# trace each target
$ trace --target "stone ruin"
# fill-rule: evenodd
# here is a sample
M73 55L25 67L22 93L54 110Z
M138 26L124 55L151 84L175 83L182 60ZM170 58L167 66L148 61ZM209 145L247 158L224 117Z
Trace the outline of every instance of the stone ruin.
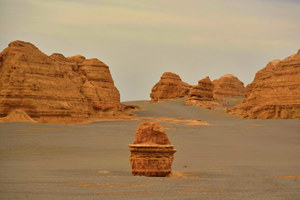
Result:
M133 144L129 144L129 149L131 153L130 160L133 175L146 176L154 176L163 177L169 175L171 172L171 166L174 158L174 154L176 151L173 146L170 142L162 126L154 122L144 122L139 125L137 130L135 139Z

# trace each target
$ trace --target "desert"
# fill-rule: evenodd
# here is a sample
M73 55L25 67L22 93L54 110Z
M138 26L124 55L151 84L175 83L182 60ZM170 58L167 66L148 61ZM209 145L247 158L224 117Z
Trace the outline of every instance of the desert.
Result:
M246 1L226 0L169 1L149 0L134 1L126 0L60 0L50 1L28 0L0 0L0 199L45 200L77 200L88 199L111 200L283 200L300 200L300 37L300 2L292 0L260 0Z
M21 122L4 123L0 124L1 162L0 168L1 176L1 199L61 199L128 199L223 199L298 199L300 188L299 180L300 176L300 163L299 154L300 148L299 121L290 119L246 120L224 114L224 110L218 109L212 110L184 105L184 99L179 99L155 104L148 101L129 102L140 106L143 110L135 111L135 115L148 119L138 120L106 121L88 124L70 125L43 123L29 123ZM176 121L159 119L159 123L163 126L176 150L172 167L172 174L168 177L149 177L132 175L129 159L130 155L127 144L132 144L139 124L144 121L149 121L149 117L154 118L162 117L180 119ZM188 119L200 118L211 125L196 125L180 122L181 118Z
M87 59L82 56L65 57L57 53L47 56L31 43L20 41L13 41L0 55L1 61L0 76L1 116L0 120L1 154L0 178L1 199L51 199L55 198L74 199L90 198L111 199L151 199L156 198L173 199L197 199L201 196L206 199L246 199L250 197L256 199L297 199L299 195L300 160L298 155L300 151L299 118L299 52L281 61L273 61L257 73L254 81L246 87L235 75L227 74L212 82L208 76L198 81L197 85L190 85L182 81L178 74L167 72L163 74L160 81L153 87L150 94L151 100L122 102L106 65L97 59ZM261 97L270 99L278 114L266 106L269 102ZM261 96L259 91L272 96ZM246 120L242 118L256 118L256 120ZM256 111L251 111L254 103Z
M256 199L295 199L299 197L300 160L298 155L300 151L299 118L299 77L300 73L299 52L283 60L272 61L264 68L256 73L254 81L246 87L235 75L227 74L212 82L208 76L200 80L194 86L182 81L178 74L169 72L163 73L159 82L152 88L149 101L137 101L121 102L119 92L115 86L107 66L97 59L87 59L82 56L65 57L57 53L47 56L31 43L20 41L13 41L0 55L0 97L0 134L1 148L0 185L2 199L51 199L55 198L74 199L90 198L119 199L129 198L134 199L158 199L162 197L166 199L197 199L201 196L206 199L246 199L250 197ZM247 120L242 118L256 119Z

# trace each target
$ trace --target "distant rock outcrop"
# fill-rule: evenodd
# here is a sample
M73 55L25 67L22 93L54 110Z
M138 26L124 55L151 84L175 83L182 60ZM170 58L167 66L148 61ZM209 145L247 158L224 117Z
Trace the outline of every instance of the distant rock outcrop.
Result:
M130 161L132 169L132 173L135 175L146 176L168 176L171 172L171 166L174 158L174 154L176 151L170 142L162 126L154 122L144 122L139 125L137 130L135 139L133 144L129 145L130 153L131 151Z
M206 77L205 79L199 80L197 85L193 87L192 88L189 93L185 102L186 105L193 105L199 107L210 109L212 109L222 106L217 102L215 102L213 96L213 92L214 86L209 77Z
M179 75L176 74L171 72L165 72L161 77L160 81L154 85L154 86L150 95L151 99L151 102L156 102L170 100L187 96L192 86L182 81Z
M115 86L107 65L97 59L87 59L83 56L65 57L61 54L57 53L47 56L31 43L20 41L15 41L10 43L8 47L1 52L0 57L0 117L5 117L13 110L18 109L22 110L35 120L39 122L72 123L82 122L88 119L98 119L104 117L115 116L123 113L124 107L120 102L120 96L119 92Z
M220 98L228 97L241 96L245 96L245 88L243 82L241 82L238 78L231 74L226 74L220 78L215 80L212 82L214 86L213 92L213 96L215 99Z
M246 87L246 99L240 104L227 110L229 114L237 115L243 118L247 118L254 119L259 118L263 119L274 118L300 118L300 49L297 54L288 57L283 60L275 60L268 63L266 67L256 73L254 81Z

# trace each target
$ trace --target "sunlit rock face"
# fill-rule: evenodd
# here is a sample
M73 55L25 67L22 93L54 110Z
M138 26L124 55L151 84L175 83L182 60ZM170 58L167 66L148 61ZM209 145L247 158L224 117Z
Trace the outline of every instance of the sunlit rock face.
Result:
M182 81L179 75L176 74L171 72L165 72L161 77L160 81L153 86L152 91L150 95L152 104L154 102L165 101L183 97L187 96L192 86Z
M254 119L259 118L263 119L274 118L280 118L284 119L291 118L300 118L300 49L297 54L292 55L282 60L274 60L268 63L266 67L256 73L254 81L246 87L246 98L242 103L227 110L229 114L237 115L243 118L247 118Z
M10 43L8 47L1 52L0 57L0 117L5 117L15 109L22 110L31 118L39 122L71 123L75 123L83 121L87 119L96 119L108 116L114 116L123 112L124 107L120 102L120 96L119 92L115 86L111 75L108 66L97 59L87 59L83 56L65 57L61 54L57 53L47 56L31 43L20 41L15 41Z
M209 77L207 77L203 79L198 81L198 84L191 89L186 99L185 104L186 105L191 105L195 106L209 109L213 109L217 107L221 107L222 105L217 102L214 101L213 92L214 86Z
M215 99L222 98L240 96L245 96L245 88L243 82L241 82L238 78L231 74L227 74L217 79L212 82L214 86L213 92L213 96Z
M137 130L135 139L133 144L129 145L129 149L131 153L130 157L130 161L133 175L146 176L156 176L163 177L169 175L171 172L171 166L174 158L174 154L176 151L170 142L162 126L154 122L144 122L139 125Z

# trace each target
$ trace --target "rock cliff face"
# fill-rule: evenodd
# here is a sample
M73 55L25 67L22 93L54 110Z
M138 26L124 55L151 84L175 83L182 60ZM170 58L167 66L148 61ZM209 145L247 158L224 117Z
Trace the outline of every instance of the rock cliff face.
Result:
M170 142L162 126L154 122L144 122L139 125L137 130L135 139L133 144L129 145L129 149L131 153L130 157L130 161L132 169L132 173L135 175L146 176L168 176L171 172L171 166L174 158L174 154L176 151Z
M26 113L33 119L39 122L71 123L75 123L91 119L95 119L108 116L113 116L122 113L124 106L120 102L120 97L119 92L115 86L108 67L102 62L97 59L86 59L82 56L66 57L57 53L47 56L31 43L20 41L13 41L0 55L0 117L5 117L14 109L22 110Z
M212 82L214 86L213 95L214 99L228 97L240 96L244 96L245 94L245 88L243 82L241 82L238 78L231 74L226 74L220 78L215 80Z
M268 63L266 67L256 73L254 81L246 87L246 99L240 104L227 110L229 114L237 115L243 118L247 118L254 119L259 118L263 119L274 118L300 118L300 49L297 54L288 57L283 60L275 60Z
M155 102L162 101L170 100L187 96L192 86L182 81L180 77L176 74L171 72L165 72L161 77L160 81L154 85L154 86L150 95L151 99L151 102Z
M193 105L195 106L209 109L213 109L221 106L220 104L214 101L213 94L214 86L211 81L209 77L207 77L203 79L197 82L199 83L191 89L190 92L187 97L185 103L187 105Z

